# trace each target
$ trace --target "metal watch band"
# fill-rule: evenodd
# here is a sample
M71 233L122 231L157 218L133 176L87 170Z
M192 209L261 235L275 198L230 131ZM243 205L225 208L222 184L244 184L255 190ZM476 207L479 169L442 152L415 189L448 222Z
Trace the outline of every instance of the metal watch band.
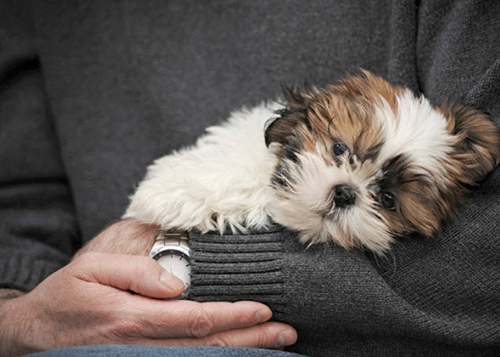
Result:
M175 253L176 256L180 255L188 264L180 270L178 265L173 271L181 274L177 276L185 283L185 289L183 293L176 297L167 299L164 300L177 300L186 298L190 290L191 278L190 258L191 252L188 242L188 236L186 232L178 232L160 231L148 256L159 261L163 268L172 271L173 268L171 260L161 262L166 252L170 252L167 259L172 259Z
M155 244L159 243L163 243L163 245L177 245L185 249L189 250L188 237L186 233L184 232L174 232L160 231L160 232L159 236L155 239Z

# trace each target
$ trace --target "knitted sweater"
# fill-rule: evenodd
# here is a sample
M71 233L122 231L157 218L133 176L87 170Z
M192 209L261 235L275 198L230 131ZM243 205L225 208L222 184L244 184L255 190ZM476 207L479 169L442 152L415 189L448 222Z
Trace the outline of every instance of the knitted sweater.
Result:
M195 141L206 126L222 121L233 110L280 96L280 84L309 83L321 86L360 66L393 82L423 93L436 105L449 97L487 109L500 125L500 1L395 0L365 1L230 1L78 1L5 2L0 4L0 288L32 289L49 274L65 265L74 252L107 224L123 215L130 195L153 159ZM266 303L274 310L274 319L291 324L298 330L299 342L289 350L313 356L419 356L500 356L500 170L496 170L475 190L454 221L446 225L436 239L413 236L399 239L390 256L383 260L357 250L347 251L332 245L302 246L294 233L279 228L243 235L191 234L194 263L192 298L199 301L228 300L254 300Z

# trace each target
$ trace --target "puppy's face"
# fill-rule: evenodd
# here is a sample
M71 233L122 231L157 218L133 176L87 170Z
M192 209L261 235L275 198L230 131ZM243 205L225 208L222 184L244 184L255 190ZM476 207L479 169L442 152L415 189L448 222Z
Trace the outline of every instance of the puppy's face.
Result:
M310 89L302 92L291 90L286 95L287 103L279 118L269 124L266 130L266 143L279 159L272 181L277 200L273 217L278 223L300 231L302 241L321 242L332 240L344 248L361 247L381 254L389 248L394 236L414 232L430 236L439 230L441 222L453 215L468 186L481 180L498 165L500 154L500 131L484 113L458 105L448 105L434 109L424 97L416 97L408 90L392 86L380 78L365 72L362 76L349 77L336 86L331 86L323 90Z

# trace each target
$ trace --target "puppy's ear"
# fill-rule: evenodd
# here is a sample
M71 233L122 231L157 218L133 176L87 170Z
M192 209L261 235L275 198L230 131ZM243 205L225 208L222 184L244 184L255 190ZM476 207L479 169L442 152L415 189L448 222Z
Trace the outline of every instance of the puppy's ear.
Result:
M288 138L294 131L297 125L304 124L310 129L310 124L308 120L307 111L312 98L314 95L314 90L308 87L303 90L300 90L296 87L283 87L284 95L284 109L279 110L275 113L279 116L266 124L265 135L265 142L268 148L270 144L275 142L281 145L285 144Z
M439 109L446 118L448 122L447 127L448 131L457 138L454 151L451 155L452 159L457 160L462 168L464 176L461 181L466 184L474 184L479 182L484 179L487 174L494 170L500 161L500 130L494 123L489 115L484 112L477 109L456 103L447 102Z

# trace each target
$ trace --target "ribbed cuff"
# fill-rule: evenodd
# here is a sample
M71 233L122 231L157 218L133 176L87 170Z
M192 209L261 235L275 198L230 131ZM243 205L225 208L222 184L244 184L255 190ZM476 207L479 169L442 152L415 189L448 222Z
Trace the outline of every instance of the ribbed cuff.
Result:
M189 298L198 301L228 301L251 300L257 301L267 304L274 312L281 313L284 302L284 294L283 249L282 245L283 235L281 231L262 233L253 233L245 235L224 235L210 234L202 235L195 233L190 233L190 246L193 252L192 257L192 288Z
M64 257L46 254L32 254L20 251L17 249L5 248L0 251L0 288L7 288L19 290L26 292L30 291L35 288L38 284L51 274L68 263Z

